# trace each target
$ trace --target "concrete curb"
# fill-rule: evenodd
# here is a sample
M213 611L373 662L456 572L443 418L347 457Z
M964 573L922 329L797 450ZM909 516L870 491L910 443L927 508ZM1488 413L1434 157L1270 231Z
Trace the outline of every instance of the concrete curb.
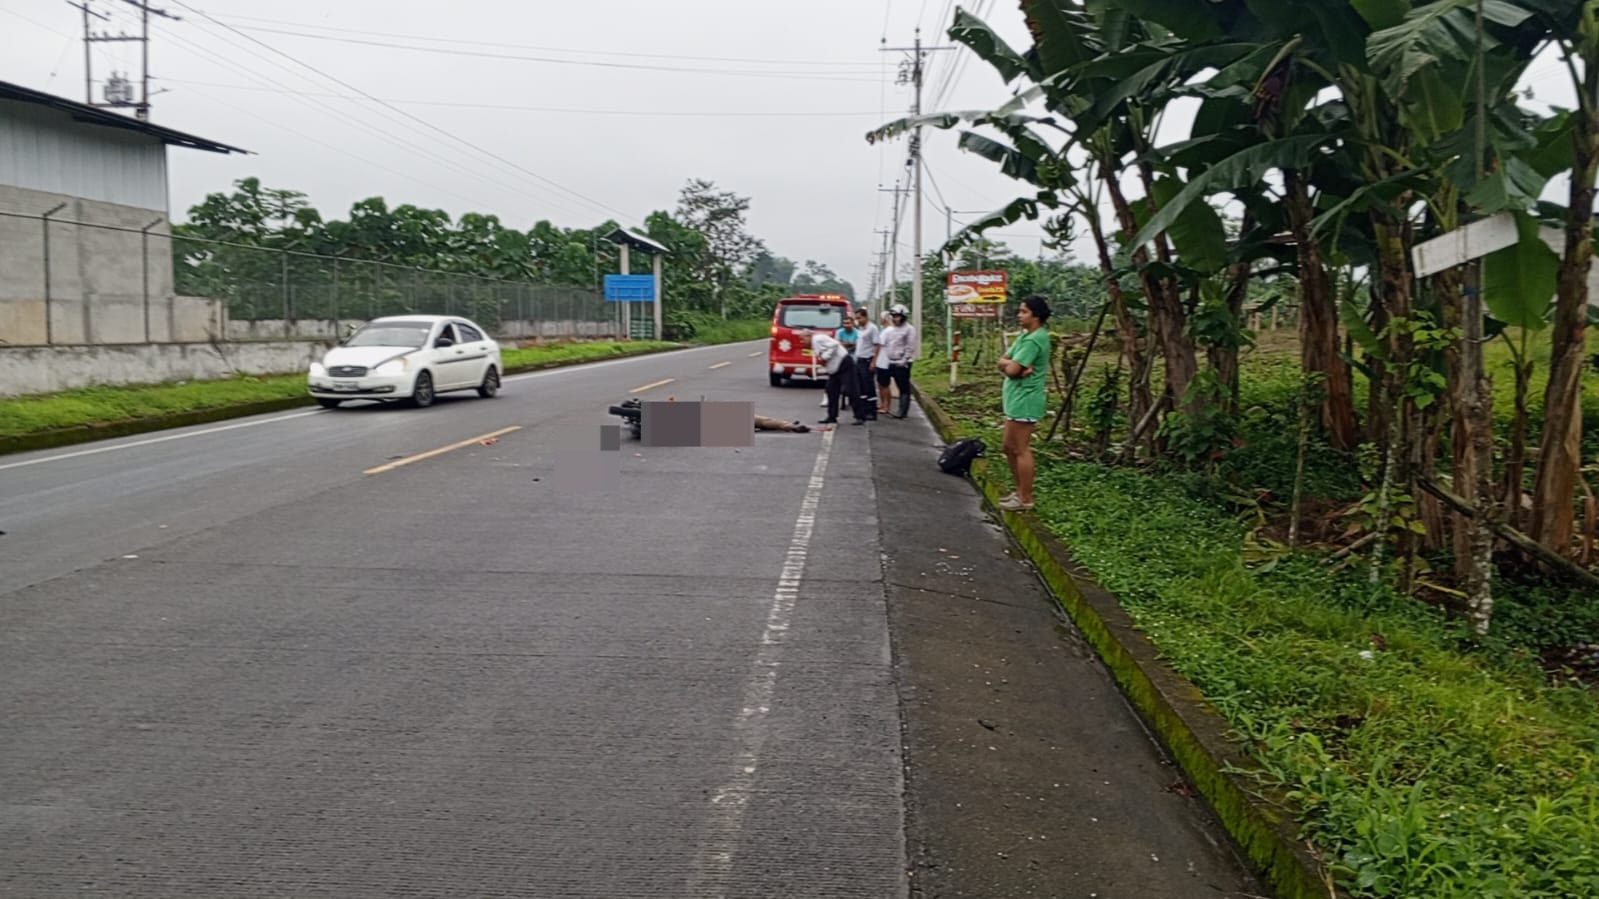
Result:
M265 414L316 405L310 396L295 396L280 399L222 406L199 410L45 431L8 437L0 437L0 455L53 448ZM609 354L591 357L508 367L503 374L509 375L696 348L693 344L682 344L675 346Z
M1116 598L1095 582L1091 574L1073 560L1069 550L1032 514L1001 512L996 505L1004 492L986 473L986 460L980 459L972 466L971 479L986 503L1034 565L1053 594L1111 672L1122 691L1204 797L1232 837L1282 899L1324 899L1341 897L1327 868L1298 840L1288 805L1260 798L1259 788L1229 772L1254 768L1227 736L1228 723L1205 702L1198 688L1162 662L1154 645L1137 629ZM959 427L919 385L913 385L914 396L946 443L961 435Z

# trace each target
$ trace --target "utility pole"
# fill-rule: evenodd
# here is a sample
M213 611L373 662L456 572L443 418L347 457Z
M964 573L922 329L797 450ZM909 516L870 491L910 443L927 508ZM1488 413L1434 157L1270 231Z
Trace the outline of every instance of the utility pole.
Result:
M919 341L921 334L922 308L922 184L921 127L918 122L913 131L910 143L910 164L913 168L914 211L912 306L912 323ZM897 83L910 83L914 88L913 117L921 116L921 94L924 81L926 53L937 50L953 50L953 46L923 47L917 27L912 48L883 48L884 51L911 52L909 63L902 62ZM918 346L915 351L918 358L921 350Z
M91 106L108 107L133 107L137 118L146 122L150 116L149 30L151 14L174 21L181 21L180 17L150 6L147 0L123 0L141 13L141 35L132 37L124 33L116 35L105 32L97 35L93 33L90 21L91 15L107 22L108 17L90 9L89 0L73 3L68 4L84 12L85 71L86 103ZM102 102L96 102L93 95L91 44L105 42L141 42L141 89L138 101L134 102L131 83L115 72L107 82Z
M87 0L77 3L73 3L69 0L68 5L81 10L83 14L84 47L85 59L85 102L93 106L94 101L92 88L91 30L90 16L95 17L107 22L110 18L91 9Z
M893 233L892 229L877 229L877 233L883 236L883 247L878 256L878 270L874 278L873 291L868 295L873 297L870 310L875 319L881 309L876 308L882 304L877 302L878 291L884 284L884 273L888 264L889 242Z
M894 193L894 203L892 221L894 225L887 243L888 256L889 264L888 271L890 306L897 298L897 261L900 203L900 195L910 193L911 189L900 187L897 180L894 188L878 188L881 191Z
M912 322L917 341L912 350L912 359L919 359L922 328L923 285L922 280L922 166L921 149L922 130L918 123L911 139L910 153L914 170L914 211L912 306ZM913 115L919 117L921 113L921 92L923 81L923 57L918 27L916 31L913 72L914 98Z

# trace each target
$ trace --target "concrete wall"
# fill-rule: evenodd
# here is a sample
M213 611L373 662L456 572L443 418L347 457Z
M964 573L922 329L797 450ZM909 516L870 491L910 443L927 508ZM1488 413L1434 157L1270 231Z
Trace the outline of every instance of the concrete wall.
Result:
M169 227L163 211L95 201L0 184L0 346L117 344L207 339L224 329L217 305L208 301L174 297ZM2 213L41 214L61 203L67 204L46 222ZM146 238L139 231L159 219ZM48 267L46 263L46 229L48 233Z
M305 372L311 362L321 357L331 343L322 341L303 340L247 343L183 343L113 346L0 347L0 396L40 393L97 385L116 385L226 377L237 373L262 374Z

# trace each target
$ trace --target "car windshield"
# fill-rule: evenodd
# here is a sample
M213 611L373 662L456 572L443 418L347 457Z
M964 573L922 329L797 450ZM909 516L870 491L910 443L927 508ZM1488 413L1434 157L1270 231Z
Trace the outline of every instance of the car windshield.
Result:
M357 331L344 345L353 347L368 346L401 347L419 348L423 346L432 327L431 323L419 321L397 321L370 324Z
M785 327L796 328L837 329L842 325L844 313L842 306L832 304L818 305L783 305L779 324Z

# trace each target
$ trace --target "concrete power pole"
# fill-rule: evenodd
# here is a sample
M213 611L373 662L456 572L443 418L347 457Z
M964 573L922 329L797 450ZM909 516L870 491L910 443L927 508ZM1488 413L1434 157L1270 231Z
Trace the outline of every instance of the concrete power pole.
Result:
M894 193L894 200L891 235L887 243L888 260L889 306L897 299L897 260L900 205L900 196L910 192L911 188L901 188L897 180L894 188L879 188L880 191L890 192Z
M919 359L922 324L923 285L922 280L922 173L921 144L922 130L919 124L913 132L910 149L914 170L914 213L912 304L912 322L918 341L913 350L913 359ZM923 56L918 28L914 42L913 65L914 102L913 114L919 117L921 113L921 96L923 80Z
M874 322L881 309L880 294L886 282L885 275L888 265L889 241L893 233L892 229L877 229L876 233L883 236L883 247L879 253L876 269L873 274L872 288L868 294L868 309L872 316Z
M922 188L921 125L914 128L910 144L910 163L913 168L913 245L912 322L919 340L921 335L923 291L922 277ZM926 55L929 51L954 49L948 46L924 47L917 28L913 45L909 48L883 48L912 53L908 66L902 64L898 83L910 83L914 89L913 116L921 116L921 94L924 81ZM916 357L920 356L920 348L916 347Z

